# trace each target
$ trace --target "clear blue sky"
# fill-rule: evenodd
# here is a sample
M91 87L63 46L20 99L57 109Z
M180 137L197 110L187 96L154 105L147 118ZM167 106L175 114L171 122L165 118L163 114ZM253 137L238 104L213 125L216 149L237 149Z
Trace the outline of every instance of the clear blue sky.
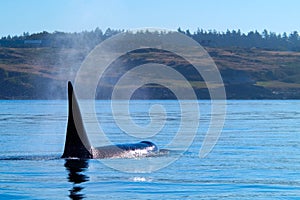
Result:
M300 31L300 1L296 0L287 0L283 1L269 0L180 0L0 0L0 36L13 35L19 35L25 32L33 33L37 32L46 31L51 32L55 31L76 32L87 30L92 30L98 27L103 30L109 27L115 29L126 29L146 27L154 27L172 29L182 28L196 31L198 27L206 30L215 29L218 31L223 31L235 29L241 29L242 32L248 32L252 30L257 30L261 32L265 29L278 33L295 31Z

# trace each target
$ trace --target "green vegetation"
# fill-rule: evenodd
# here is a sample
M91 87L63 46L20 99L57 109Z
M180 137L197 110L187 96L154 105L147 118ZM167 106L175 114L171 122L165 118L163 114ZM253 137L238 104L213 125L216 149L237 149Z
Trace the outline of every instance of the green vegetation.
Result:
M279 35L266 31L262 33L254 32L243 34L239 31L229 31L223 33L199 30L192 34L188 31L177 30L191 37L203 45L214 60L221 73L226 89L227 97L233 99L300 99L300 39L297 32ZM115 34L121 32L109 29L103 33L99 28L91 32L73 33L63 33L59 32L51 33L44 32L31 35L27 33L20 36L8 36L0 39L0 99L54 99L66 97L66 80L74 80L76 73L84 59L93 48L102 41ZM124 72L135 66L151 62L154 58L164 64L171 66L185 76L190 82L200 99L209 98L208 90L203 80L190 65L171 53L155 50L145 49L132 52L119 58L110 68L106 75L106 79L101 82L104 87L98 90L97 98L109 98L114 85ZM168 99L174 97L167 89L155 84L150 84L135 92L134 97L143 99L148 98ZM182 85L180 81L173 84Z
M286 33L278 34L265 30L261 34L257 31L251 31L247 33L243 33L239 30L228 30L225 32L220 32L213 30L206 31L202 29L198 29L196 32L192 33L188 30L185 31L178 28L178 32L182 33L192 38L198 42L203 46L207 47L230 48L234 47L247 49L256 48L268 50L289 51L300 51L300 42L299 33L295 31L291 33ZM0 39L0 46L4 47L23 48L38 47L75 48L86 48L91 49L104 40L118 33L124 32L124 30L113 30L109 28L104 32L97 27L94 31L86 31L78 33L69 33L59 32L49 33L45 31L44 32L32 34L24 33L20 36L5 36ZM149 34L149 32L139 32L139 34Z

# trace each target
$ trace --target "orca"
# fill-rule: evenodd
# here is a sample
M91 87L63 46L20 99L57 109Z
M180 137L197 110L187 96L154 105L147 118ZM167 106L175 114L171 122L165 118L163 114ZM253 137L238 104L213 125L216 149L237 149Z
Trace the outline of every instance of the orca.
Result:
M128 144L120 144L98 147L93 147L90 143L85 130L80 110L73 87L71 82L69 80L68 85L68 118L64 150L63 154L60 158L67 158L90 159L94 159L117 158L126 158L145 157L157 155L161 152L164 153L168 152L165 149L159 150L157 146L153 143L149 141L142 141L138 143Z

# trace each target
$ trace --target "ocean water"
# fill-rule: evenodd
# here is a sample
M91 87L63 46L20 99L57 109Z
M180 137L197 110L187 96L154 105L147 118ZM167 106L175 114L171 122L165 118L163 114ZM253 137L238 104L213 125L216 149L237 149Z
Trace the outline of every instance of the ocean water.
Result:
M68 160L60 159L63 150L67 117L67 101L0 101L0 199L98 199L102 198L111 199L226 199L300 199L300 101L269 101L262 101L227 101L227 111L225 124L220 137L213 149L205 158L199 158L198 154L210 121L210 106L209 101L199 101L200 111L199 117L189 120L190 126L199 122L199 127L193 141L186 151L173 151L168 155L152 158L126 159L113 159L105 161L117 164L125 169L132 168L136 161L146 163L153 161L164 164L168 159L176 158L173 162L158 170L126 172L111 167L101 160ZM164 126L146 139L152 141L162 148L169 144L181 125L180 120L184 112L188 115L190 111L185 111L180 110L176 101L134 101L130 107L130 113L134 122L142 127L152 122L148 112L151 105L160 104L165 108L165 116L159 113L151 113L160 126L160 121L166 120ZM114 143L137 142L144 139L136 138L117 126L114 117L110 111L109 102L103 101L97 101L95 110L102 129L110 141Z

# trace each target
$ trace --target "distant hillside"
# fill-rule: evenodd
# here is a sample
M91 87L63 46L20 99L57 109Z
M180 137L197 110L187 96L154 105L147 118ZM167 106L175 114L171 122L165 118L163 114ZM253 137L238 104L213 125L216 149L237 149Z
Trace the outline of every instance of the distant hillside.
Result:
M182 30L178 27L178 32L185 34L187 36L192 38L204 47L225 48L230 48L234 47L239 48L257 48L266 50L287 51L300 51L300 37L298 32L296 31L289 33L284 32L279 34L266 30L261 33L257 31L251 31L247 33L243 33L239 30L228 30L225 32L220 32L213 30L206 31L202 29L199 29L193 33L188 30ZM69 33L59 32L49 33L45 31L43 32L31 34L28 33L24 33L20 36L5 36L0 39L0 46L4 47L17 48L53 47L56 48L85 48L92 49L102 41L110 37L119 33L124 32L124 30L113 30L109 28L105 31L98 28L92 31L85 31L78 33ZM144 32L139 32L142 34L147 34Z
M92 32L74 33L70 34L64 33L53 33L27 34L17 37L5 37L0 40L0 99L59 99L66 98L66 86L67 80L74 80L81 63L93 47L106 38L119 32L112 31L105 33L98 29ZM221 73L226 89L227 98L232 99L300 99L300 66L299 37L297 32L287 36L276 36L277 42L281 41L281 45L270 45L264 48L260 47L261 43L254 39L250 40L251 37L258 39L260 37L262 42L268 42L275 34L257 34L255 38L252 34L244 35L238 32L236 38L247 38L248 43L243 46L241 41L235 45L226 37L235 32L219 34L211 32L216 38L209 43L202 38L201 42L205 44L205 48L216 63ZM201 77L196 77L192 67L176 58L164 52L156 51L140 50L131 53L121 58L114 63L117 66L131 67L150 62L152 56L159 59L162 64L167 64L186 76L194 88L199 99L209 99L208 91ZM155 85L148 85L136 91L133 98L144 99L152 98L157 99L167 99L174 98L173 94L165 88ZM121 74L114 74L107 72L107 80L102 80L103 87L98 89L97 98L106 99L110 97L113 86ZM196 39L197 34L209 35L209 32L200 31L190 36ZM189 35L188 30L183 33ZM84 38L89 35L88 39Z

